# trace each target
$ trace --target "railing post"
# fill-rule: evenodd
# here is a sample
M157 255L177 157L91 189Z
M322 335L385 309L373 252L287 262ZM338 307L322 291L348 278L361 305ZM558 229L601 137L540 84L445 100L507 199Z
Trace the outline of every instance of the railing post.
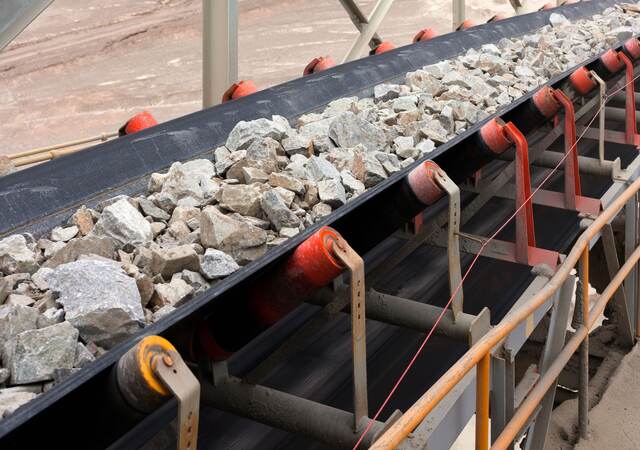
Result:
M489 438L489 402L490 380L490 354L486 353L476 366L476 413L475 436L475 446L476 450L488 450Z
M576 316L580 321L582 326L587 327L587 332L584 340L580 346L579 371L579 390L578 407L579 433L581 438L586 439L588 434L588 424L589 394L588 390L589 378L589 314L590 310L589 303L589 249L587 244L582 254L580 261L580 274L579 281L576 287L576 308L580 308Z

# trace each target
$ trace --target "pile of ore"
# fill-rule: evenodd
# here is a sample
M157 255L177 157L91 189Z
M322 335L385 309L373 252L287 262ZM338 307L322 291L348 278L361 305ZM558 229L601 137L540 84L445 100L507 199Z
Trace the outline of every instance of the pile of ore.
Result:
M433 149L562 71L640 31L638 15L627 15L613 7L601 15L572 24L559 14L551 14L551 24L529 35L497 42L407 74L403 84L376 85L372 98L342 98L331 102L322 112L302 115L294 128L280 115L236 124L224 145L213 150L211 159L174 163L167 172L150 175L147 196L113 198L91 209L83 206L64 223L39 240L28 234L15 234L0 240L0 418L4 416L107 351L269 250L310 226L392 174L429 154Z

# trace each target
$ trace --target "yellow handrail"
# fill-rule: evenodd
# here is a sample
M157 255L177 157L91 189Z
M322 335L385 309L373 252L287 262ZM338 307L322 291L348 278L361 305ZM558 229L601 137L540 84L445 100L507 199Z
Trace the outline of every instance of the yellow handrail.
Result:
M435 407L464 377L475 366L502 340L521 323L525 321L531 314L553 296L570 274L573 268L582 256L584 251L589 249L589 243L610 220L624 207L628 200L640 190L640 179L637 179L628 187L593 222L581 235L563 263L559 267L556 273L542 289L524 304L511 312L472 347L426 392L369 448L373 450L393 449L399 445L426 417ZM634 260L630 257L623 267L629 272L632 268ZM605 304L607 300L603 293L600 297ZM614 280L623 272L621 268ZM609 287L613 286L613 280ZM632 256L636 254L637 249Z

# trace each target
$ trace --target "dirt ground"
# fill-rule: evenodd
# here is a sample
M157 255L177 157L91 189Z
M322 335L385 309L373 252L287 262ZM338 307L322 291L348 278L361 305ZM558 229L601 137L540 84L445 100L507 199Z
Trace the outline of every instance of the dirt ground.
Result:
M104 2L99 0L57 0L12 43L0 53L0 133L2 140L0 155L85 137L115 130L133 114L146 108L161 122L198 110L201 106L201 0L169 0ZM329 54L339 62L357 33L337 0L240 0L239 39L239 77L253 79L259 88L265 88L299 76L307 62L316 56ZM451 0L396 0L380 29L381 36L399 45L407 44L420 28L431 27L442 33L449 31L451 20ZM513 13L507 0L467 0L467 16L477 21L485 21L496 13ZM368 15L376 0L359 0L361 7ZM545 0L531 0L532 7L544 4Z

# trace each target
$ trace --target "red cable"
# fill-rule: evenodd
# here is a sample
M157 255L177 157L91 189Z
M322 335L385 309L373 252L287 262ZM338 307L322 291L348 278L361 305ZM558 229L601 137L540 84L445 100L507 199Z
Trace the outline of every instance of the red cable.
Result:
M606 102L614 95L619 92L640 77L640 74L610 94L605 96L599 108L570 149L564 155L558 163L536 188L515 211L481 246L464 275L452 294L432 327L427 334L419 347L396 382L386 398L375 414L369 421L367 426L354 446L351 450L356 450L362 442L364 438L388 403L403 380L419 356L440 322L455 297L486 246L507 226L551 177L555 173L565 160L575 149L578 143L584 136L599 114L605 106Z

